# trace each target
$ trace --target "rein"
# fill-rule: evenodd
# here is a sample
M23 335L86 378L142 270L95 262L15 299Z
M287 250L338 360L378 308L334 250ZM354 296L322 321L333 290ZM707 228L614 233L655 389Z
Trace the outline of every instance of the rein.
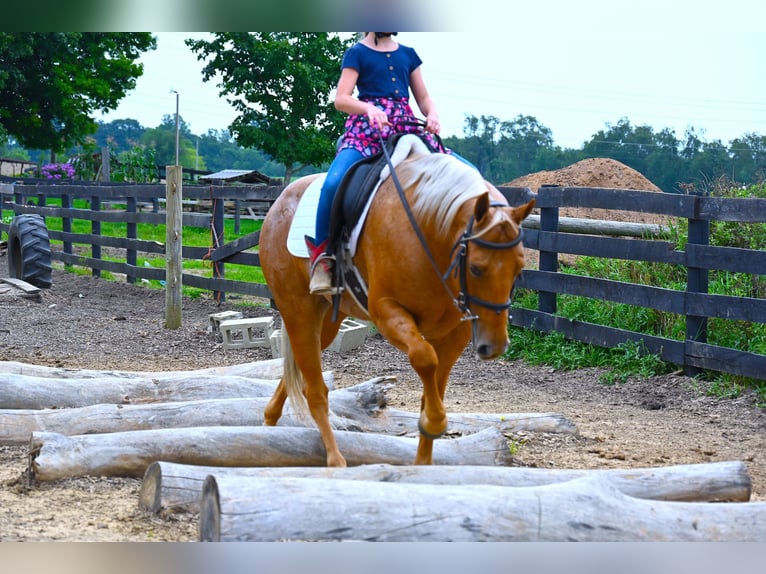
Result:
M493 310L498 314L508 309L511 305L510 297L505 303L492 303L469 294L467 288L467 281L466 268L468 245L472 242L482 247L499 250L511 248L520 243L523 237L523 229L519 226L519 233L516 238L509 242L501 243L490 242L481 238L481 234L473 235L474 216L471 217L464 232L456 242L451 251L452 261L444 274L441 273L429 247L426 239L411 209L394 169L387 146L382 146L393 182L411 225L425 251L430 263L440 280L445 290L463 315L461 321L473 321L479 318L471 312L470 303ZM457 297L453 294L446 280L454 270L459 274L460 291ZM508 207L507 203L492 202L490 207Z

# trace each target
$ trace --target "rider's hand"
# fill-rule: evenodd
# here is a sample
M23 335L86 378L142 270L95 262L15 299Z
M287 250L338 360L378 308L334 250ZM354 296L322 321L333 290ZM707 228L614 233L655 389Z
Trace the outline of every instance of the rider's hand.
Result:
M433 113L429 113L426 119L426 124L425 129L429 132L438 135L440 132L440 126L439 117L436 112L431 112Z
M374 105L370 105L367 112L368 119L371 126L376 128L381 129L385 126L391 126L391 124L386 113L375 106Z

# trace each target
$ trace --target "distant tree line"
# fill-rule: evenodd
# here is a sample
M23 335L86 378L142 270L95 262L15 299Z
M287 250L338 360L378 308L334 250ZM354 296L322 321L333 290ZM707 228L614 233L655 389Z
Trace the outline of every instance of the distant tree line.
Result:
M153 178L151 166L175 164L176 136L175 116L166 115L159 126L145 128L132 118L98 123L91 118L93 112L114 110L144 71L138 59L143 52L157 48L155 39L149 33L0 33L0 156L44 163L80 157L78 176L94 170L102 147L108 146L116 167L111 175L131 182ZM212 41L186 39L186 44L204 63L202 81L217 79L220 94L240 113L230 125L198 135L179 117L179 163L188 170L254 169L272 177L291 178L325 169L333 157L336 139L342 132L345 116L333 108L331 94L337 80L342 55L355 39L327 33L256 32L211 34ZM751 132L724 144L718 140L708 142L692 127L679 140L669 128L656 131L648 125L632 126L626 117L592 135L579 150L555 146L553 132L532 116L520 114L511 120L488 116L466 116L462 136L445 137L445 144L473 162L487 179L499 185L537 171L559 169L590 157L612 158L634 168L667 193L705 186L724 177L737 186L761 183L766 179L766 137Z
M636 170L665 192L678 192L689 188L706 189L714 181L724 178L734 184L747 185L762 183L766 180L766 136L753 133L744 135L729 142L727 147L721 141L705 142L694 129L689 129L680 141L669 128L656 132L648 125L632 126L626 117L591 136L580 149L564 149L554 144L552 132L533 117L519 115L513 120L503 121L493 116L468 116L465 121L463 137L445 137L445 145L471 160L488 180L500 184L534 172L559 169L587 158L601 157L614 159Z

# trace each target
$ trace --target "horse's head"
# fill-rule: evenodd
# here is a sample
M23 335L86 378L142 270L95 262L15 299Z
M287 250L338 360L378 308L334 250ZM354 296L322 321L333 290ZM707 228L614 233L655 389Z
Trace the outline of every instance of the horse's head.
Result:
M488 191L477 197L465 232L459 241L458 270L460 278L460 302L472 320L472 340L475 353L480 359L494 359L504 352L509 342L507 328L512 286L525 265L521 223L534 207L534 200L521 206L512 208L504 202L492 201Z

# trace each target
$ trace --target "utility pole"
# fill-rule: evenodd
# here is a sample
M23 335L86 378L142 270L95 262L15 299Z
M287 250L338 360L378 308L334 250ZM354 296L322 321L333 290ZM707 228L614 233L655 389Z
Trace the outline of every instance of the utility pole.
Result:
M179 110L179 94L176 90L172 90L176 95L176 110L175 119L176 137L175 160L175 165L178 166L179 164L180 141Z

